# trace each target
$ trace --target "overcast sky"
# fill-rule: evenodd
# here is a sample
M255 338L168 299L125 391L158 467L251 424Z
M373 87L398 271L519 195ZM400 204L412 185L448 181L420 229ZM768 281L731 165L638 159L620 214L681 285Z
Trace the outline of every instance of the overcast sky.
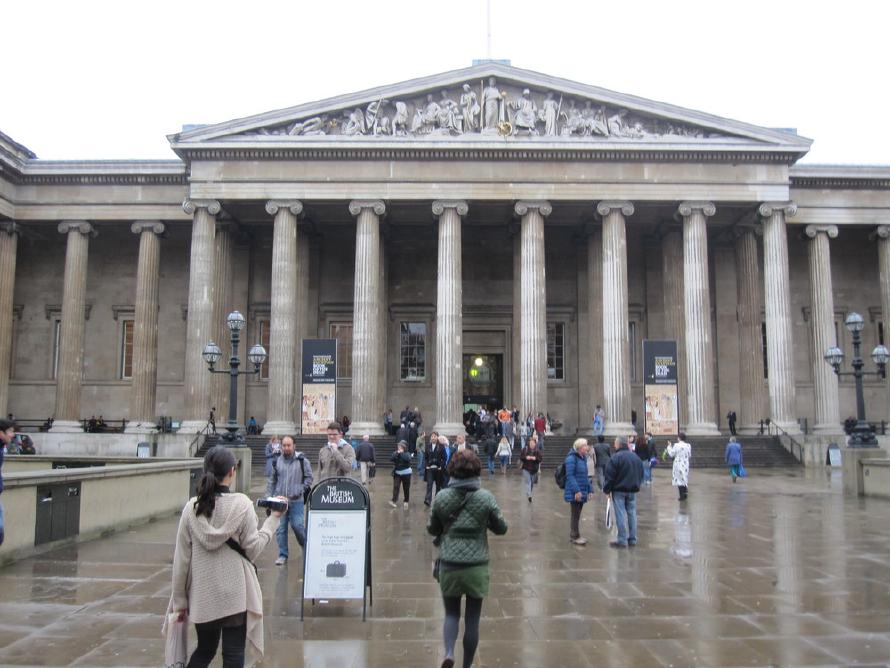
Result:
M2 9L4 55L0 130L46 159L174 158L165 138L185 124L214 123L467 66L486 55L486 0L417 1L398 0L313 2L158 0L146 3L128 2L9 0ZM510 59L515 66L768 127L790 127L815 141L806 163L890 164L887 33L890 4L886 0L821 3L794 0L607 2L592 0L491 0L492 57Z

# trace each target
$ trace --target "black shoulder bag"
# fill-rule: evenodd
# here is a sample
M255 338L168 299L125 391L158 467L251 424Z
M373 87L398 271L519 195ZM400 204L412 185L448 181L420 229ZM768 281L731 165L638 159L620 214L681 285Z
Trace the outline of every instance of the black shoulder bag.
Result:
M249 559L244 549L240 545L239 543L232 538L226 539L226 545L243 557L246 560L254 567L255 572L258 575L257 565Z
M450 514L443 526L442 532L434 538L432 542L435 547L441 546L442 539L447 533L466 505L468 499L476 490L465 493L461 502L455 511ZM434 579L438 581L439 577L440 564L441 560L437 557L433 564L432 574Z

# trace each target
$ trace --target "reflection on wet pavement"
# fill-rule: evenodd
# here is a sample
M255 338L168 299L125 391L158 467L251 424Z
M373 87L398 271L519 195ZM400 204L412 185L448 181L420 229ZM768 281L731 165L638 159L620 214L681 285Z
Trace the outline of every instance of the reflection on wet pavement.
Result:
M511 526L507 536L491 539L493 566L491 595L485 602L477 666L821 666L890 663L890 562L886 538L890 533L890 501L844 499L838 474L761 470L734 486L722 472L694 471L689 499L681 507L664 469L657 470L654 485L638 495L640 544L631 550L610 550L599 498L584 509L581 532L591 541L585 548L569 545L567 506L547 473L531 505L523 497L519 476L485 478L484 485L495 493ZM106 538L58 550L0 569L0 665L158 666L164 657L159 629L170 592L170 568L176 523L173 517ZM436 583L428 576L434 552L425 530L426 512L414 481L415 500L408 511L388 507L389 478L381 475L372 491L374 598L367 623L361 623L361 602L307 604L305 622L299 622L301 567L298 558L282 569L272 565L277 553L271 544L258 562L266 609L266 656L260 665L289 667L439 666L443 611Z

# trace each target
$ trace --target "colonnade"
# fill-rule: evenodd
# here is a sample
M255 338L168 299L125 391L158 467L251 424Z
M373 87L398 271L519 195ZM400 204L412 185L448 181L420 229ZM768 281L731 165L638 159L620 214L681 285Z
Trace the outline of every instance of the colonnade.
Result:
M797 433L786 217L797 211L793 202L765 203L758 208L760 224L734 227L740 350L740 430L752 430L766 413L788 433ZM717 210L713 202L678 202L677 215L683 230L668 229L661 238L666 335L677 339L685 364L681 370L681 410L688 434L716 434L715 378L706 222ZM626 220L635 213L629 201L601 201L594 207L602 223L592 227L587 245L589 287L594 291L591 323L602 330L602 352L593 351L595 377L601 369L603 405L611 433L631 431ZM273 226L269 375L266 429L277 432L295 431L299 412L296 380L300 340L306 331L304 304L308 253L299 247L297 221L304 205L296 200L272 200L265 205ZM352 401L353 430L357 433L381 434L385 383L385 265L380 223L387 210L382 200L353 200L347 207L356 220ZM201 355L205 343L216 336L215 307L221 261L216 236L220 203L215 200L185 200L183 209L192 216L182 430L189 432L203 429L211 402L211 379ZM435 428L446 433L460 431L462 411L462 223L472 206L461 200L438 200L430 205L438 224L435 387L436 393ZM547 201L517 201L513 210L520 219L519 294L519 391L521 412L547 412L545 221L553 206ZM81 383L89 239L97 234L89 221L64 221L57 227L67 238L54 431L79 431ZM154 428L157 369L158 283L163 222L138 220L130 227L139 237L129 429L135 431ZM824 349L835 343L829 240L838 235L836 226L806 226L814 337L812 351L817 433L837 433L840 429L837 379L822 359ZM0 313L12 314L18 225L0 224ZM883 313L890 314L890 225L876 228ZM0 317L0 379L8 380L12 318ZM762 376L761 307L766 313L768 392L764 392ZM6 407L9 382L0 382L0 406ZM762 283L756 237L763 235Z

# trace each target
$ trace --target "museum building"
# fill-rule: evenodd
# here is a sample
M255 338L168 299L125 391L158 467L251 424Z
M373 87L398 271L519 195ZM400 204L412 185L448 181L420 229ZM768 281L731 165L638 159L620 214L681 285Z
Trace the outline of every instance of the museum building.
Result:
M787 431L835 435L856 406L852 380L837 378L822 356L835 343L851 356L846 314L862 313L864 355L884 341L883 316L890 308L890 167L797 165L812 143L792 130L765 128L499 64L485 64L208 126L190 126L168 137L177 160L43 161L22 145L0 134L0 409L25 419L55 418L51 434L80 431L83 418L126 419L135 438L169 415L185 435L204 428L211 406L222 417L228 412L228 377L209 374L201 352L211 339L228 355L227 313L238 309L246 318L243 343L263 343L270 356L257 375L241 377L238 413L275 432L300 431L302 339L337 339L337 415L350 415L354 433L381 433L384 410L419 406L427 426L457 434L465 406L485 404L550 415L564 434L588 431L596 405L603 405L610 434L630 431L632 412L643 415L642 340L671 339L679 342L679 418L689 434L715 434L734 410L741 430L754 430L767 417ZM866 407L870 420L887 419L890 401L885 380L866 380Z

